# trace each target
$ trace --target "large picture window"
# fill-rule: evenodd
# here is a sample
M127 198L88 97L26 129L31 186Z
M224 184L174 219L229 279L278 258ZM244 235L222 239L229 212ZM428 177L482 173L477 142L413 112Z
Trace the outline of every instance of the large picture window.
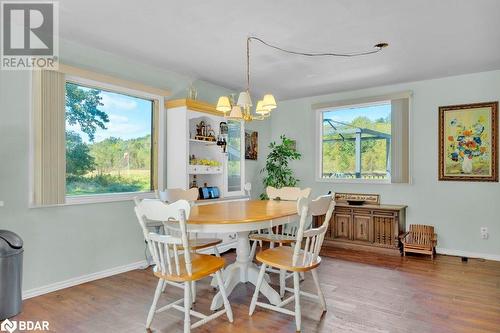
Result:
M390 179L390 155L391 133L391 105L390 101L367 105L342 107L337 109L323 111L321 115L322 131L322 165L322 178L347 179L380 179L385 180Z
M409 183L409 142L408 138L409 126L409 97L398 98L376 99L370 98L368 102L352 103L340 103L327 107L317 108L317 120L319 152L317 168L317 179L323 181L394 183Z
M122 93L90 86L69 80L65 83L66 91L65 97L66 117L66 196L73 196L130 192L150 192L153 188L152 140L154 101L149 99L132 96Z

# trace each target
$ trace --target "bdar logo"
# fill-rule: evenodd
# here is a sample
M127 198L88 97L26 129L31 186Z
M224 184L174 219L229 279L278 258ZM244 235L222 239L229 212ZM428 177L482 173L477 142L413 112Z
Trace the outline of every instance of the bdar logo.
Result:
M17 322L13 322L8 319L4 320L0 326L0 330L2 331L6 331L10 333L14 332L17 328Z

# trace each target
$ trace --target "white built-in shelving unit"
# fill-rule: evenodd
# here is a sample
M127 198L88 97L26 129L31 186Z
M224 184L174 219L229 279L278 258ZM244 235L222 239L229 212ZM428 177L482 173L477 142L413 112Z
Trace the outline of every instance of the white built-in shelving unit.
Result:
M186 99L166 101L167 123L167 129L166 133L167 139L166 165L167 169L167 187L188 189L196 176L197 186L201 187L205 185L219 187L221 199L239 199L245 195L244 188L245 171L244 148L244 122L224 118L222 114L215 110L215 106L204 102ZM202 121L211 127L217 139L219 135L220 122L226 122L229 129L228 133L225 137L227 143L226 152L213 141L195 140L196 126ZM236 234L218 234L216 235L206 235L202 237L215 237L222 238L224 242L220 247L221 252L236 246ZM207 160L216 161L217 165L190 164L190 158L193 154L197 160ZM217 201L211 200L199 201L199 204L209 204Z

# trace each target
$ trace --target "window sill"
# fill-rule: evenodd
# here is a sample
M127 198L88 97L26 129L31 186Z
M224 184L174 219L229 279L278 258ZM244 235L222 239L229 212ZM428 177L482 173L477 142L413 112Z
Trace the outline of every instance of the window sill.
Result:
M370 184L383 185L388 185L392 184L390 179L379 180L373 179L340 179L320 178L316 178L317 183L318 182L332 183L345 184L365 184L372 185Z
M130 201L137 197L141 199L148 198L155 198L155 192L128 192L126 193L102 194L89 195L67 196L64 204L47 205L37 206L32 206L29 208L39 208L56 207L76 205L92 204L101 203L119 202L124 201Z
M126 193L103 194L87 195L71 196L67 196L65 205L87 204L96 203L114 202L123 201L128 201L132 200L136 197L141 199L146 198L155 198L155 192L128 192Z

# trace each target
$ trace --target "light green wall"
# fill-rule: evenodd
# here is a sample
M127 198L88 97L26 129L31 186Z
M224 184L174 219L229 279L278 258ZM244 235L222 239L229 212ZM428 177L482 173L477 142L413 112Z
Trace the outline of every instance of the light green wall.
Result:
M265 159L269 151L268 147L270 140L271 126L270 128L271 123L269 119L262 121L253 121L245 125L245 129L258 132L258 160L246 160L245 167L246 181L252 183L252 189L251 194L252 198L258 198L260 194L264 192L264 187L262 184L262 175L260 171L265 165Z
M20 234L25 241L24 274L24 290L35 288L96 272L144 260L144 245L141 232L133 212L132 202L121 202L32 209L28 208L29 168L29 111L30 73L26 71L0 71L0 200L5 201L5 207L0 207L0 229L8 229ZM101 51L62 41L61 46L61 60L66 63L100 71L126 79L135 80L147 84L171 89L173 97L184 97L192 80L186 76L141 64L140 59L133 61ZM195 81L199 99L214 103L220 94L228 94L227 90L203 81Z
M500 101L500 71L487 72L381 87L285 101L280 103L278 111L273 114L271 126L271 138L276 139L283 133L297 140L298 149L303 155L302 160L293 164L301 186L313 187L313 196L323 194L330 190L341 192L379 193L383 203L408 204L407 224L416 223L436 225L439 236L439 247L458 254L464 251L481 254L500 260L500 183L454 182L437 182L438 160L438 107L444 105L492 101ZM334 184L315 181L315 142L314 113L311 109L312 104L399 92L410 90L414 92L411 120L411 140L412 144L411 159L413 181L411 185ZM480 238L480 226L489 227L490 238L486 241Z

